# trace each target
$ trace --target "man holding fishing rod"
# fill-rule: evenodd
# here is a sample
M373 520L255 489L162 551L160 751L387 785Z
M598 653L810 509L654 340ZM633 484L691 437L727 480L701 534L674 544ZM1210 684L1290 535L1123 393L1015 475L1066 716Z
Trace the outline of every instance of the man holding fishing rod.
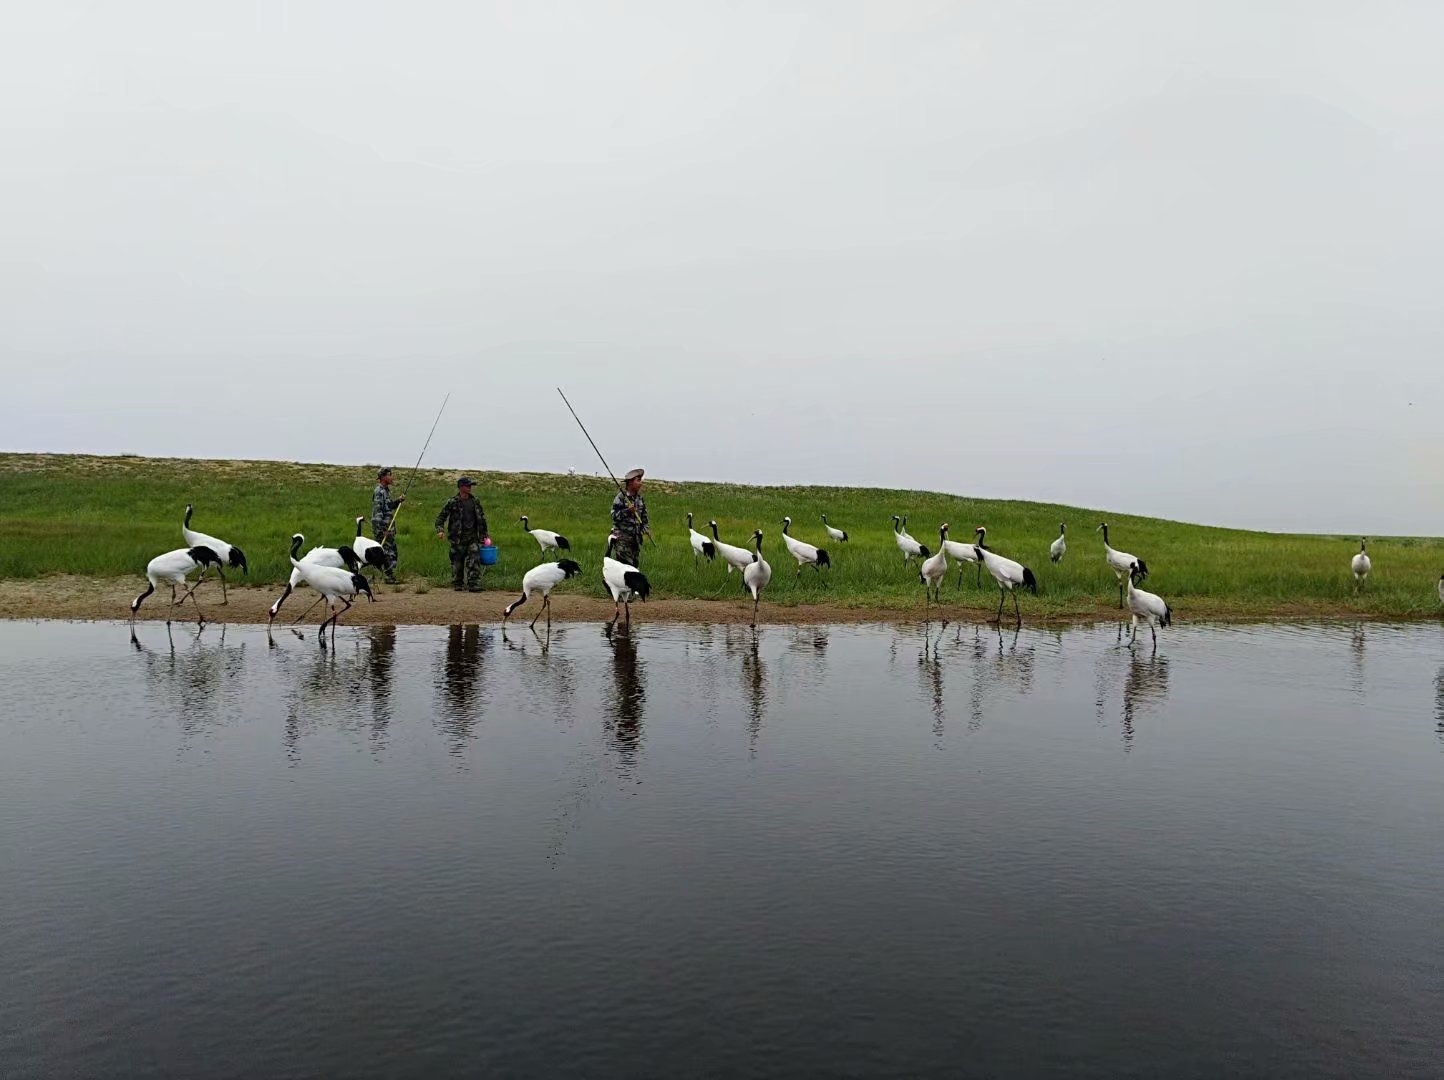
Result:
M619 561L638 567L644 536L650 536L649 519L647 509L641 494L644 469L633 469L624 476L624 486L618 490L611 507L611 531L618 537L614 555Z
M611 507L612 532L617 536L615 558L638 568L644 537L656 542L650 531L647 510L640 493L644 471L640 468L629 471L622 482L617 481L615 475L561 388L556 387L560 396L618 490Z
M405 494L392 498L389 492L393 481L392 468L386 467L378 471L378 483L373 493L371 520L373 534L381 545L385 560L383 568L387 584L397 583L394 576L398 558L395 531L393 525L395 512L406 499Z

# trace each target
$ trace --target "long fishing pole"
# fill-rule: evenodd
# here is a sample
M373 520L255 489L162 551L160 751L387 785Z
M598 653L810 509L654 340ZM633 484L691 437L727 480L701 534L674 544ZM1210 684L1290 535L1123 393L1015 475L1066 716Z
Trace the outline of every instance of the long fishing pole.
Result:
M557 387L558 392L569 411L579 426L615 485L622 494L626 495L624 486L618 481L601 452L587 430L561 388ZM627 496L628 501L638 525L642 525L640 514L634 502ZM656 547L656 539L650 534L650 530L643 526L647 536Z
M407 494L419 471L420 465L449 399L449 391L445 396L428 435L406 484L402 492L399 504L393 512L391 518L383 535L377 538L379 543L383 543L394 531L397 516L404 505Z

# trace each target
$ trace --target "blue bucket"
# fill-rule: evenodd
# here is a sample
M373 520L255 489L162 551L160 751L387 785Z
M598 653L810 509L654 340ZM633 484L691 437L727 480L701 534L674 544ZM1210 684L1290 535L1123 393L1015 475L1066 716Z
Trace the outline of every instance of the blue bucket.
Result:
M492 566L496 564L498 557L498 550L493 544L483 544L480 548L480 563L484 566Z

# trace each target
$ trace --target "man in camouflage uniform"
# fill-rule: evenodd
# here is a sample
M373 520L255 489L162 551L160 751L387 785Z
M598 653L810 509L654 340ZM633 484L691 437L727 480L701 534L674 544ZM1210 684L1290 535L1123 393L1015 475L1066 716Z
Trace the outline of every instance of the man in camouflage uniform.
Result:
M644 535L650 535L648 511L641 495L642 479L645 472L641 469L634 469L626 474L624 480L625 488L615 496L611 509L611 531L618 538L612 556L619 561L638 567Z
M457 482L458 493L446 502L435 520L437 536L449 539L454 590L480 592L480 543L489 534L483 509L472 495L472 479L464 475Z
M385 558L384 571L386 583L395 583L394 573L398 557L395 532L392 524L396 510L405 500L406 496L402 495L393 499L389 494L392 483L392 469L383 467L378 473L378 483L373 493L373 502L371 516L371 525L374 538L381 544Z

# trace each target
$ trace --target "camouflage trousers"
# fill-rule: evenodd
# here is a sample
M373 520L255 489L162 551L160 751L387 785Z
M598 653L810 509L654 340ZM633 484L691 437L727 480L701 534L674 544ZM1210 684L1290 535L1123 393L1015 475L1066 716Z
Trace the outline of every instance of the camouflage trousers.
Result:
M479 589L481 577L480 544L479 540L451 540L450 545L450 555L453 589Z
M613 548L613 558L619 561L640 569L640 559L641 541L619 536Z
M384 571L387 577L393 577L398 559L395 531L386 534L386 522L379 523L372 521L373 536L380 542L385 559L383 566Z

